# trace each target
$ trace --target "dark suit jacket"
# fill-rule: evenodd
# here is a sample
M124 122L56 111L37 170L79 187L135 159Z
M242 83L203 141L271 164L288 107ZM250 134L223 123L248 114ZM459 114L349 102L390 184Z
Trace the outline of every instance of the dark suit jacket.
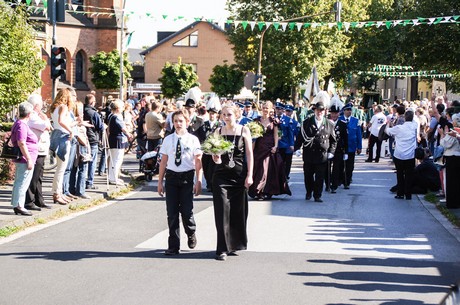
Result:
M334 154L336 149L336 139L333 125L328 119L324 118L323 123L319 129L316 125L315 116L311 116L303 121L301 130L297 137L295 147L296 150L303 146L303 161L316 164L327 162L327 154L330 153Z
M348 151L348 131L347 124L339 119L338 120L334 129L336 137L337 144L336 149L336 153L340 153L343 154Z

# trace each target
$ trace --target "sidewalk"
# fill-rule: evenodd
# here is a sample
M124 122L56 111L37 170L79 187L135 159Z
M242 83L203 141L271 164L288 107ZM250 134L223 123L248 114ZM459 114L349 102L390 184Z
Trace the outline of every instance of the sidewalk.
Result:
M54 170L44 173L43 180L43 191L45 202L53 208L51 209L43 209L40 211L32 211L33 216L29 216L15 215L12 207L10 203L12 191L12 184L2 185L0 187L0 229L7 227L23 226L25 225L34 223L37 219L46 219L51 217L60 211L68 211L70 206L81 205L85 205L95 200L102 199L115 192L123 189L126 187L113 185L107 185L106 175L98 176L96 173L94 184L98 188L95 190L86 190L86 194L92 198L90 199L78 199L73 201L69 204L64 206L58 204L54 204L52 200L52 195L51 188ZM131 181L132 176L139 175L138 170L138 161L135 154L126 154L123 161L122 170L125 174L127 171L129 175L122 175L120 178L124 180L127 185Z

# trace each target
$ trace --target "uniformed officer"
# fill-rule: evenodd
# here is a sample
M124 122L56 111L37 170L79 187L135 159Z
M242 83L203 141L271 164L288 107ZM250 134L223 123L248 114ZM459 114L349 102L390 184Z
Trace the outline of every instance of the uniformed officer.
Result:
M300 125L293 117L294 106L287 104L289 105L285 105L285 113L281 116L280 121L279 130L281 130L281 137L279 137L278 146L279 151L284 163L285 167L286 178L289 179L292 163L292 159L294 151L295 138L297 136Z
M187 131L192 134L196 134L195 133L204 123L204 122L203 118L199 117L196 112L196 105L194 100L192 99L187 99L187 100L184 106L188 113L190 119L190 123L187 128Z
M321 198L328 159L333 159L336 148L336 141L334 127L330 121L325 118L325 103L329 104L330 97L326 92L322 91L317 94L314 100L314 115L308 118L302 123L300 133L297 138L295 144L295 149L303 148L303 165L306 194L306 200L311 200L312 194L316 202L324 202Z
M351 184L352 180L352 175L354 168L355 156L361 154L362 148L362 131L359 120L351 115L352 114L353 104L349 103L343 107L343 115L338 119L347 123L348 147L347 152L348 158L344 163L344 179L343 183L345 189L349 189L349 185Z
M332 160L332 168L328 167L328 176L330 176L330 180L326 176L326 188L330 188L331 193L336 193L338 186L342 183L343 177L343 168L344 160L348 160L348 139L347 124L343 121L339 119L340 105L336 104L331 106L329 110L330 116L329 120L334 126L334 128L337 144L334 156Z

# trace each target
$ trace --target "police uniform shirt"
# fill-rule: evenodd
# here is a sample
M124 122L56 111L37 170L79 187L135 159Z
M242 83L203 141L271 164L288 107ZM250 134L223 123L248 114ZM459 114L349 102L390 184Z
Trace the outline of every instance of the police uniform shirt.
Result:
M166 167L169 170L176 172L184 172L196 169L194 160L195 156L202 154L200 143L197 137L187 132L184 135L180 136L175 133L170 135L165 138L162 145L160 149L160 155L167 155L168 159ZM178 166L176 166L175 161L177 140L180 138L181 148L181 164Z

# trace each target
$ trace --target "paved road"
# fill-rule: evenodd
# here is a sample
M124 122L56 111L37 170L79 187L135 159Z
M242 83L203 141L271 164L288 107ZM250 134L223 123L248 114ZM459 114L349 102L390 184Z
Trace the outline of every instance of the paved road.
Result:
M13 240L0 240L0 266L2 281L0 288L0 304L437 304L447 292L449 285L460 279L460 235L458 231L447 230L417 198L411 201L397 200L387 191L394 183L395 175L387 163L367 164L360 156L351 190L340 189L337 194L324 194L325 203L306 201L298 159L291 179L292 197L277 197L270 201L250 201L249 233L249 250L224 262L214 261L215 232L210 194L201 195L195 202L198 244L195 250L184 249L180 255L172 258L162 255L166 245L166 214L163 199L156 194L154 184L148 185L128 197L79 216L65 219Z

